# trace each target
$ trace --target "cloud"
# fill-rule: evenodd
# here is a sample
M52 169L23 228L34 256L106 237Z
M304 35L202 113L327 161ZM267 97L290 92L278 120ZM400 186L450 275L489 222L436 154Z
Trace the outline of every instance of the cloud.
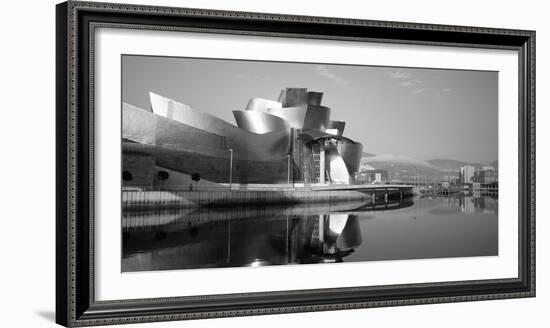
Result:
M452 89L450 88L444 88L442 91L446 93L451 93L452 91Z
M413 94L418 94L422 93L428 89L426 88L422 88L418 89L415 89L410 92Z
M315 65L315 70L321 75L333 80L336 83L342 85L349 85L349 81L333 73L327 66L323 65Z
M405 87L409 87L414 85L416 84L412 81L403 81L398 83L400 84L398 85Z
M394 80L400 80L409 79L412 75L411 73L403 71L404 70L396 70L398 71L393 71L389 73L390 78Z
M422 80L416 78L412 73L404 71L400 69L399 70L393 71L389 73L389 77L393 80L397 81L397 84L403 88L410 89L411 94L418 94L422 93L428 89L422 85L424 85Z
M423 85L423 82L420 80L416 79L414 80L404 80L400 82L399 81L399 85L403 86L404 87L410 87Z

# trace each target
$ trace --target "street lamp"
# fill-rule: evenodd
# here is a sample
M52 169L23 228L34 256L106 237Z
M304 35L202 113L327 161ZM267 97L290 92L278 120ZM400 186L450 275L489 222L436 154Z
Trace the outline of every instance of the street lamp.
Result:
M232 188L232 176L233 158L233 149L231 148L229 148L230 156L230 166L229 179L229 183L230 191Z
M320 143L319 141L320 150L319 154L320 158L319 181L320 184L324 184L325 182L325 168L326 170L325 163L325 140L323 139L321 139Z
M287 154L287 184L290 184L290 164L291 166L290 161L291 155L289 154Z

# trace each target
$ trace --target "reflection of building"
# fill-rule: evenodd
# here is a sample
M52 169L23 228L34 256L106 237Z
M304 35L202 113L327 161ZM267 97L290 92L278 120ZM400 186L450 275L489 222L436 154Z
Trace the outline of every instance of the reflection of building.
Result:
M463 196L459 198L460 208L463 213L471 214L475 213L492 214L498 214L498 198L483 196L474 192L473 196Z
M210 182L223 183L229 182L246 183L287 183L292 182L350 184L359 168L363 145L342 135L346 122L330 120L331 108L321 106L322 93L308 91L302 88L288 88L282 91L278 101L254 98L249 101L245 110L233 111L237 126L231 124L207 113L150 92L151 111L123 103L123 180L125 186L153 186L160 176L164 185L169 184L172 178L177 178L180 183L191 182L191 175ZM160 172L171 172L159 176Z
M485 166L478 172L477 173L475 181L484 184L492 184L498 182L498 173L494 169L492 166Z
M354 214L339 213L300 215L266 215L264 210L247 218L237 214L231 219L226 220L214 215L208 210L203 213L192 212L178 215L168 212L151 214L150 212L127 214L124 221L123 234L123 254L122 271L164 270L190 268L224 267L343 262L343 258L353 252L362 242L362 236L358 218ZM147 221L151 219L158 221L161 216L167 216L166 223L153 224L149 226L132 226L132 221ZM233 208L225 209L224 214L240 210ZM215 219L209 220L213 215Z
M473 197L461 197L460 200L460 205L462 212L468 214L472 214L476 212L476 208Z
M466 184L470 184L473 182L475 176L476 170L475 166L467 165L462 167L461 167L460 171L461 177L461 183Z
M293 257L295 263L315 263L342 262L344 257L350 254L357 247L362 243L362 239L359 222L356 216L344 213L332 213L317 216L313 216L301 221L298 230L299 235L297 249L296 253Z

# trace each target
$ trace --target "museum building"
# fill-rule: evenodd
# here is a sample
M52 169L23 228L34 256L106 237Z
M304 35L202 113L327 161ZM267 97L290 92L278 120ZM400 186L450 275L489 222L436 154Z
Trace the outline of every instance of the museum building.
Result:
M206 112L151 92L149 94L151 107L147 109L137 107L127 103L122 104L122 178L124 187L161 187L172 188L188 185L191 180L213 185L231 183L243 185L248 184L353 184L355 175L359 170L363 145L343 136L345 121L330 121L331 109L321 105L323 94L302 88L287 88L282 90L277 101L258 98L251 98L245 109L233 111L236 126Z

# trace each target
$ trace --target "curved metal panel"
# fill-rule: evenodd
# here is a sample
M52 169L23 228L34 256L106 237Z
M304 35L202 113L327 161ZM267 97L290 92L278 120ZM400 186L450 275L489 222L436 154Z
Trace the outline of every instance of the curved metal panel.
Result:
M351 143L354 143L354 141L346 137L332 134L315 130L307 130L300 133L299 137L306 142L317 141L317 140L328 139L333 139Z
M248 103L246 107L247 112L248 111L257 111L266 112L268 108L282 108L282 103L277 101L261 98L251 98Z
M304 120L303 129L308 130L308 129L321 131L325 131L329 121L331 112L330 108L322 106L309 105L308 108L305 119Z
M194 109L186 105L165 97L149 92L150 100L153 113L194 127L202 130L221 135L227 135L229 130L236 128L227 122L205 112Z
M318 92L311 91L307 92L307 103L310 105L317 105L317 106L321 105L323 94L322 92Z
M290 130L285 130L275 131L263 134L256 134L240 128L207 113L195 109L167 98L151 93L150 92L151 106L155 114L169 118L182 124L186 127L190 127L221 136L226 137L226 149L233 148L236 158L240 157L251 159L267 160L273 158L284 158L288 152L290 144Z
M290 128L287 122L283 119L279 117L267 113L251 110L253 111L233 111L234 116L238 127L246 130L253 133L262 134L275 131L285 130L289 130Z
M308 99L307 88L287 88L285 89L283 106L286 107L294 107L298 106L307 105L308 103Z
M333 134L335 134L342 137L346 122L344 121L329 121L327 127L327 131L327 132L331 133L328 131L329 129L334 130L336 130L336 133Z
M359 171L362 153L363 147L361 143L338 143L338 151L342 157L351 176L354 173Z
M278 102L283 103L281 104L285 104L286 92L286 90L284 89L282 90L281 90L278 98Z
M351 179L347 167L343 159L338 152L336 145L331 143L327 143L325 150L326 154L327 170L329 174L330 180L333 184L351 184Z
M292 128L310 130L314 130L325 131L330 115L330 108L321 106L307 105L303 106L278 108L268 108L268 113L286 120Z
M268 108L268 113L286 120L290 127L298 129L303 129L304 123L308 109L308 106L299 106L297 107L271 108Z
M207 132L155 114L135 106L123 102L122 113L122 136L124 139L143 144L166 146L173 148L184 147L188 149L195 149L202 152L207 152L210 150L225 150L227 142L225 137L220 135Z

